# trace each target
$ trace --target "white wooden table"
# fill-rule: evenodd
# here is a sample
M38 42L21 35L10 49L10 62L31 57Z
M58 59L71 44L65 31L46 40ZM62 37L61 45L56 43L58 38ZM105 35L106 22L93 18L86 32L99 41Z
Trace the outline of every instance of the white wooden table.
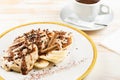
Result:
M69 3L69 0L0 0L0 34L6 30L17 25L22 24L29 22L44 21L53 21L62 22L59 15L61 10L64 6L64 5ZM109 25L107 28L97 31L91 32L86 32L94 41L97 47L98 51L98 58L95 66L91 72L84 80L120 80L120 56L118 55L114 52L112 52L99 45L99 41L106 37L105 36L109 35L113 32L119 29L120 29L120 1L118 0L103 0L106 4L110 6L114 13L114 19Z

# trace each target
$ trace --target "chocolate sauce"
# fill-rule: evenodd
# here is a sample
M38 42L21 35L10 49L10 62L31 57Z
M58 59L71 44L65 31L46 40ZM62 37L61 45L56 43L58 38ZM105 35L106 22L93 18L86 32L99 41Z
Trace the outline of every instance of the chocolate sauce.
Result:
M22 57L21 70L23 75L26 75L28 73L27 68L26 61L25 60L25 56Z

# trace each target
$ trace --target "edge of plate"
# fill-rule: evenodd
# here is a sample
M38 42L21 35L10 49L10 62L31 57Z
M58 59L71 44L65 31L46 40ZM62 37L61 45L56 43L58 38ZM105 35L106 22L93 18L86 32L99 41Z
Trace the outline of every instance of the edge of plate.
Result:
M58 22L32 22L30 23L24 24L14 27L10 29L9 29L1 34L0 35L0 39L2 37L9 32L18 28L23 27L28 25L37 24L52 24L61 25L61 26L70 28L80 33L85 37L88 39L91 44L92 45L94 54L92 62L89 67L82 76L80 76L75 80L82 80L84 78L90 73L94 66L97 58L97 49L92 39L85 33L79 29L67 24L62 23ZM5 80L1 77L0 75L0 80Z

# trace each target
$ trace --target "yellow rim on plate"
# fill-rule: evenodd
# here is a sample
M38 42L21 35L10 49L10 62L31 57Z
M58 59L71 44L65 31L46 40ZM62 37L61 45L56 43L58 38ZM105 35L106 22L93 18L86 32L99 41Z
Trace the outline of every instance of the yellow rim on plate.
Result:
M97 58L97 50L95 45L91 38L85 33L82 31L74 27L67 24L65 24L57 22L30 22L32 23L23 24L12 28L6 31L1 34L0 35L0 39L2 37L9 32L15 29L29 25L36 24L53 24L60 25L61 26L70 28L78 32L87 38L91 44L92 45L94 54L92 62L88 69L86 71L83 75L77 78L77 80L81 80L88 75L94 66ZM5 79L2 79L0 76L0 80L3 80Z
M0 80L5 80L1 77L0 75Z

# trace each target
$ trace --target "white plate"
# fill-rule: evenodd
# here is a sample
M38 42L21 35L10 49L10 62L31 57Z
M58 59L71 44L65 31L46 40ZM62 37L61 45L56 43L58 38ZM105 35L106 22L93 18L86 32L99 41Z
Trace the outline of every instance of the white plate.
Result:
M0 35L0 55L1 57L4 53L3 50L6 50L8 47L13 41L16 37L22 35L24 33L29 31L33 29L38 29L38 28L42 29L57 30L61 30L69 32L72 32L73 36L73 41L71 46L68 50L68 54L63 62L60 63L53 67L44 69L45 70L36 70L34 69L27 74L29 75L23 75L19 73L13 72L8 72L3 69L0 66L0 75L6 80L76 80L76 79L80 80L86 76L90 71L93 67L95 63L97 54L96 53L96 48L93 42L85 33L80 30L68 25L60 23L54 22L33 22L35 23L31 23L18 26L11 29L7 31Z
M73 25L78 28L82 30L87 31L99 30L104 28L108 26L108 24L112 21L113 17L113 14L111 8L108 14L100 15L99 14L93 22L87 22L80 19L74 12L72 6L72 4L70 4L66 6L61 10L60 18L65 22L71 25Z

